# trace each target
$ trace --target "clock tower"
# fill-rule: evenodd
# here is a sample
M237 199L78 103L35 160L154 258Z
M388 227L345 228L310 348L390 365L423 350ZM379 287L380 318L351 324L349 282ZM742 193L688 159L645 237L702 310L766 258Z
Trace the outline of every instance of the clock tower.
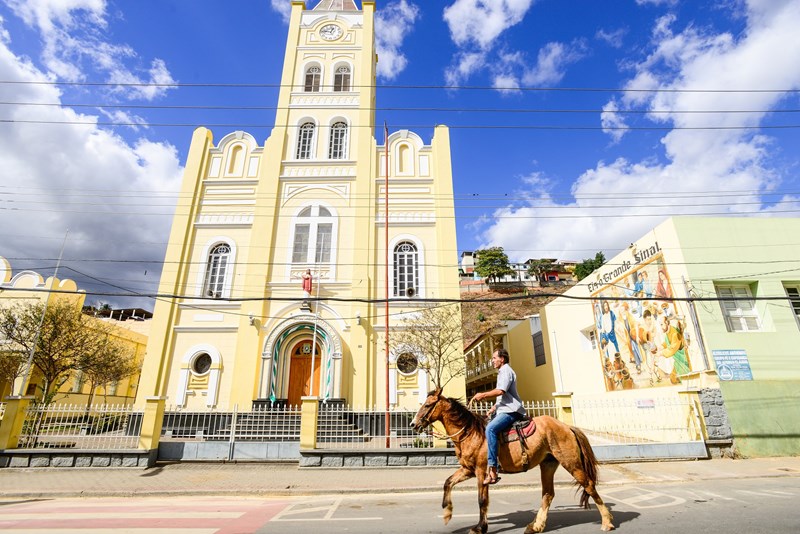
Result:
M148 397L166 398L168 404L197 409L299 402L300 397L313 396L364 407L389 404L416 410L431 386L422 347L391 347L387 356L384 299L388 286L391 302L389 336L427 305L426 299L459 297L449 131L444 125L435 127L430 145L408 129L394 132L388 137L388 149L375 141L376 55L374 40L375 1L323 0L308 10L304 2L293 0L274 126L262 146L249 132L233 131L215 141L208 128L195 130L186 164L181 198L192 199L190 207L176 212L164 265L159 293L184 296L158 302L137 403ZM463 397L463 380L451 380L446 393ZM387 246L390 254L388 280L385 274Z

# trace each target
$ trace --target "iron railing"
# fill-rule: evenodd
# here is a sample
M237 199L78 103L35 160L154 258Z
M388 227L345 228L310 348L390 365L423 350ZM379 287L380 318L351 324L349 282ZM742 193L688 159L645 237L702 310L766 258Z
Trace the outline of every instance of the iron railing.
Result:
M410 424L416 414L416 410L400 409L391 409L387 412L386 408L358 408L341 404L323 404L318 415L316 435L318 449L354 449L361 450L395 448L409 448L416 449L433 447L433 436L425 433L419 434L412 430ZM389 435L387 440L386 429L386 418L388 414L389 420Z
M18 445L19 449L66 449L97 450L137 449L140 436L143 412L129 405L111 405L105 404L92 406L68 404L33 404L28 407Z
M203 410L188 410L177 407L170 407L165 411L162 426L161 439L166 441L248 441L291 442L300 440L300 406L276 405L268 408L245 411L240 411L237 404L233 410L215 409Z

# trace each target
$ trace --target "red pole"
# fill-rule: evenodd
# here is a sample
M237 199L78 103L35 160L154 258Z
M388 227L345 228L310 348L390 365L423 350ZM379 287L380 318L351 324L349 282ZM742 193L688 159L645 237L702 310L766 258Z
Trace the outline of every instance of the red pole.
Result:
M385 408L386 406L385 422L386 448L390 448L390 427L389 410L390 406L389 369L389 359L390 355L389 350L389 271L389 154L388 127L385 121L384 125L385 143L385 180L384 184L385 190L384 216L385 236L385 400Z

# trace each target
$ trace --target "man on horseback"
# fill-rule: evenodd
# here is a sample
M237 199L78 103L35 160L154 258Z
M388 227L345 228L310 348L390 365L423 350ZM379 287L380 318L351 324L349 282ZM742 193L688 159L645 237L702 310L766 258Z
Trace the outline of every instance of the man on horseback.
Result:
M498 439L501 433L511 428L515 422L522 420L526 417L526 412L517 390L515 373L509 364L509 353L504 349L500 349L494 352L491 362L494 368L498 370L497 381L495 389L485 392L478 393L473 397L472 402L480 401L488 397L497 397L495 404L489 411L490 419L494 413L494 416L486 427L486 432L488 455L488 470L483 484L494 484L500 480L497 474L498 459L497 461Z

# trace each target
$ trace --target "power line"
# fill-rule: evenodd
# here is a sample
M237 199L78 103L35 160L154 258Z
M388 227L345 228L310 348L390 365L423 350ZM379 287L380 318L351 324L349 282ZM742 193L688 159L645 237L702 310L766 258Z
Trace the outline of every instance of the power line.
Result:
M729 93L737 94L742 93L800 93L800 89L788 88L774 88L760 89L750 88L738 89L728 88L720 89L712 88L690 89L669 88L591 87L545 87L523 86L510 89L500 89L494 86L464 85L431 85L351 84L352 88L385 89L446 90L469 90L551 92L609 92L632 93ZM203 88L294 88L300 90L304 89L305 85L291 84L259 83L234 83L216 82L194 83L179 82L163 83L141 82L103 82L79 81L23 80L0 80L0 84L23 85L75 86L86 87L94 86L103 87L169 87L178 88L182 87Z
M716 126L579 126L553 125L446 125L450 130L467 130L471 129L492 130L530 130L553 131L672 131L676 130L693 131L724 131L777 130L800 129L800 125L790 124L790 125ZM130 122L100 121L63 121L41 120L11 119L0 119L1 124L76 125L118 127L167 127L196 128L200 127L211 128L246 128L261 129L284 128L300 128L299 124L284 125L270 124L235 123L152 123ZM407 124L395 126L400 129L416 130L421 129L434 128L436 124ZM348 128L363 128L376 129L375 125L352 125ZM319 126L319 128L328 128L328 126Z
M171 105L137 104L83 103L20 102L6 101L0 101L0 105L30 106L38 107L83 108L140 109L165 110L200 110L245 111L275 111L296 109L291 107L269 106L221 105ZM575 114L597 114L609 111L601 109L557 109L535 108L464 108L442 107L360 107L359 110L380 111L428 112L487 113ZM618 115L633 114L750 114L777 113L799 113L800 109L789 108L785 109L718 109L670 110L626 109L614 110L613 113Z

